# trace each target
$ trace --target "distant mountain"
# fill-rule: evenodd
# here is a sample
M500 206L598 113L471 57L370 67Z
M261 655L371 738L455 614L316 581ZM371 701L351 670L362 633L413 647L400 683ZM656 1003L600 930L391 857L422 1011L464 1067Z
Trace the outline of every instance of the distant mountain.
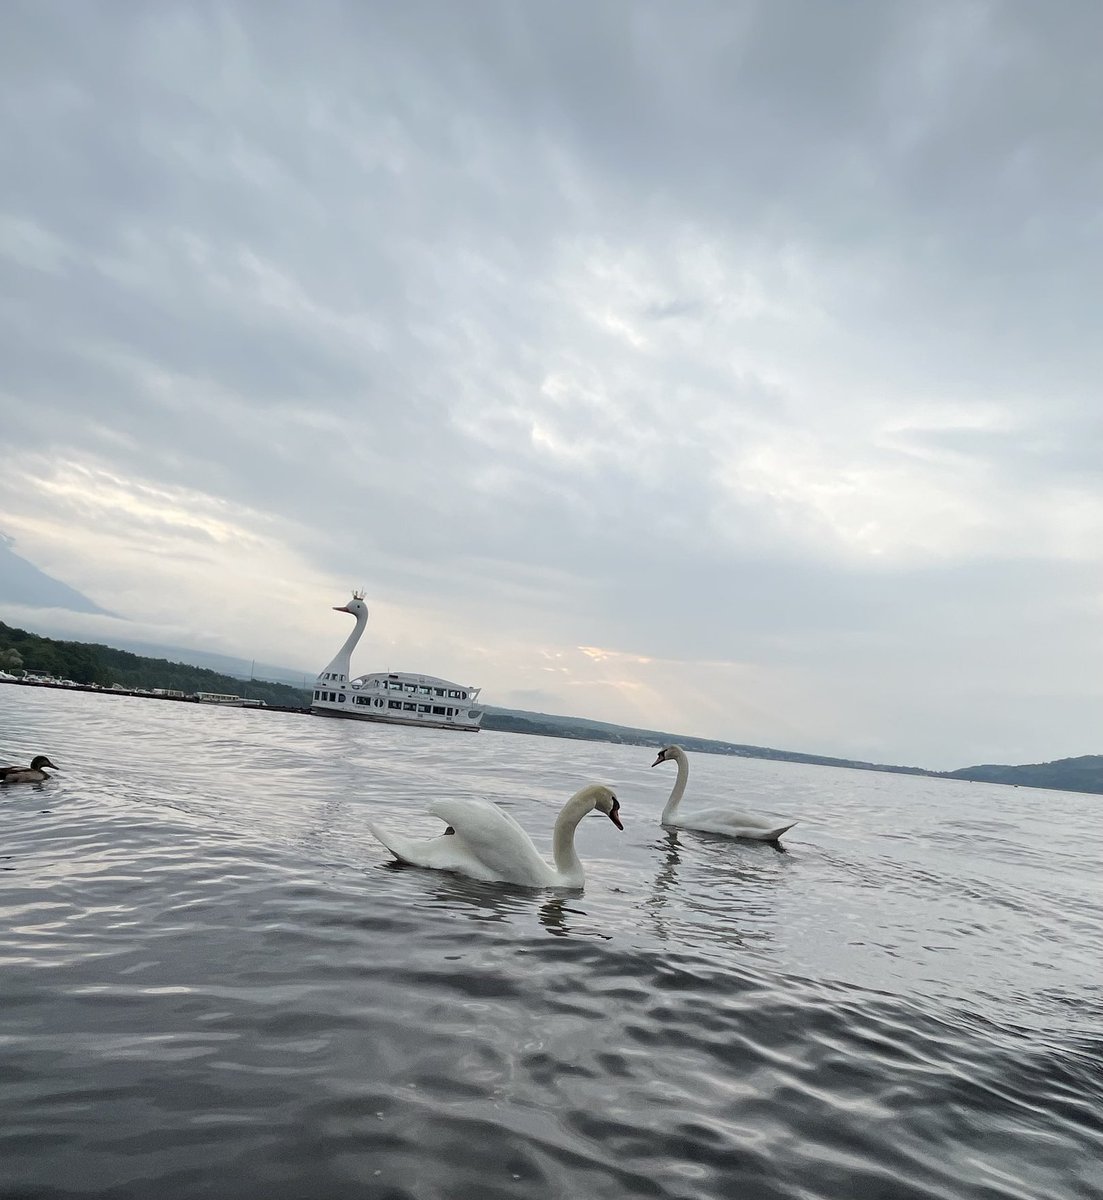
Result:
M41 571L31 563L15 553L12 548L13 540L6 535L0 533L0 602L38 608L56 608L74 612L114 616L78 591Z
M675 743L690 751L884 772L1103 794L1103 756L1085 756L1038 764L1020 765L983 765L947 772L814 755L617 725L585 719L485 706L482 728L518 733L656 747Z
M946 773L947 777L974 781L1045 788L1054 790L1103 793L1103 755L1087 755L1037 764L1013 765L988 764L969 767Z
M687 750L726 755L907 774L932 775L936 773L921 768L870 763L864 761L815 755L674 733L628 727L586 719L500 708L483 705L485 713L482 728L585 740L660 747L675 742Z
M282 683L299 688L312 687L317 670L306 672L288 667L279 666L217 653L117 638L112 638L114 647L145 657L163 659L207 669L241 679L255 678Z

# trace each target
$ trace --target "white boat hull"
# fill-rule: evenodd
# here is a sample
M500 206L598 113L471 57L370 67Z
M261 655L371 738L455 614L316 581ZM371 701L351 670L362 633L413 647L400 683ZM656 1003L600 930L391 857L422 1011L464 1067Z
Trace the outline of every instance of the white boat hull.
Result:
M405 718L383 714L379 715L369 712L342 711L327 705L312 704L311 711L314 715L350 720L366 721L376 723L428 728L478 732L481 727L481 714L478 722L473 723L464 721L431 719Z

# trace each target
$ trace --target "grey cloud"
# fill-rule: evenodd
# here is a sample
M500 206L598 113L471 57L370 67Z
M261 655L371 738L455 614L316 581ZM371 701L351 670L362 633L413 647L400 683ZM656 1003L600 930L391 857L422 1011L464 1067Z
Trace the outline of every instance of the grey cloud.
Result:
M744 447L785 446L813 427L892 474L926 457L1040 493L1062 479L1097 494L1095 388L1102 362L1092 322L1099 288L1097 9L1063 5L1060 16L992 4L708 5L323 4L315 7L210 3L172 9L11 3L0 14L5 171L0 216L47 239L0 263L3 442L216 494L283 520L320 571L378 571L400 599L443 585L459 605L493 604L517 631L690 659L772 655L846 673L857 645L865 663L987 628L1013 643L1027 627L1008 595L1045 603L1034 563L1013 571L993 545L978 554L975 575L957 560L875 572L764 497L738 489ZM870 425L931 401L999 405L1008 427L965 430L900 422L890 444L870 445ZM768 278L762 311L733 292L742 274ZM1091 581L1067 564L1053 576L1082 595ZM689 254L698 242L715 254L715 278Z

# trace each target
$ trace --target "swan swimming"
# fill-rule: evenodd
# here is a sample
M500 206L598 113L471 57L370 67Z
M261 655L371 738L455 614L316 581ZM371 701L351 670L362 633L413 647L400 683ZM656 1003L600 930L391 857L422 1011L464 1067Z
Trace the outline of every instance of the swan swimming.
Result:
M652 768L666 761L675 761L677 765L677 777L661 816L661 825L715 833L735 838L774 842L797 822L775 825L767 818L724 808L701 809L687 817L680 817L677 811L688 781L689 771L688 757L679 745L670 745L661 750L652 764Z
M584 869L574 849L575 828L584 816L595 809L603 812L620 830L619 803L611 788L603 785L590 785L581 789L567 801L556 820L553 833L553 867L546 862L520 824L507 812L487 800L439 800L427 810L447 824L446 832L434 838L416 839L386 832L370 822L366 827L398 860L412 865L458 873L487 882L504 882L530 887L584 887Z

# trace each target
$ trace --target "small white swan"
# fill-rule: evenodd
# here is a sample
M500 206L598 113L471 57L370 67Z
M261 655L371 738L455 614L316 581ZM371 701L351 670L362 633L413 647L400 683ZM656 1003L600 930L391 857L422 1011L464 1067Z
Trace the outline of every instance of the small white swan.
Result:
M595 809L605 813L620 830L619 803L613 791L605 785L588 785L569 799L559 814L553 830L553 867L546 862L520 824L508 813L487 800L437 800L428 810L447 824L445 833L434 838L416 839L383 831L373 824L367 826L374 836L402 862L421 867L454 872L487 882L504 882L530 887L560 887L583 888L584 870L574 848L575 829L583 817Z
M677 763L677 777L661 816L661 825L721 834L729 837L774 842L797 822L777 825L767 818L724 808L712 808L699 810L687 817L680 817L677 811L688 781L689 767L687 756L680 746L670 745L661 750L651 766L672 760Z

